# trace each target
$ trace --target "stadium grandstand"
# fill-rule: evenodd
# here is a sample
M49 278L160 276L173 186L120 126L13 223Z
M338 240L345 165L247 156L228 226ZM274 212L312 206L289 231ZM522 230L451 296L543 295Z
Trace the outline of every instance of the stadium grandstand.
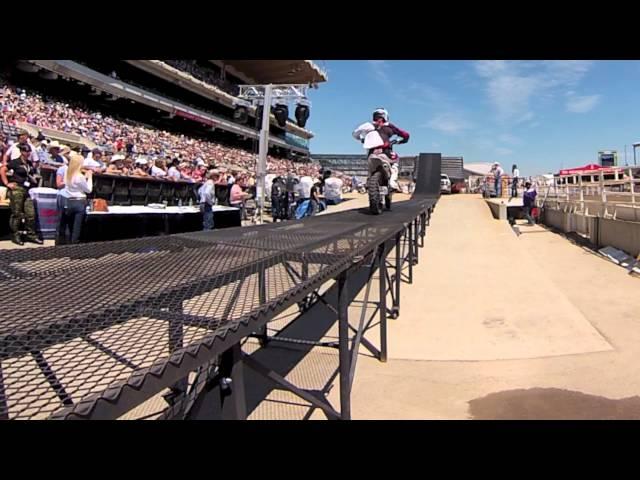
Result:
M323 168L333 171L338 171L347 176L365 178L368 176L366 155L362 154L312 154L311 157L314 162L318 162ZM399 178L412 178L415 168L416 156L401 156L399 162Z
M313 62L306 60L243 61L200 60L25 60L2 62L2 86L14 92L20 91L18 101L32 104L14 106L3 101L2 128L6 136L13 137L11 127L39 131L45 136L72 146L103 147L118 141L118 129L107 124L103 128L91 120L109 118L127 125L119 130L138 137L137 127L158 132L160 136L178 137L189 145L205 142L215 147L194 149L206 162L219 161L215 154L207 156L212 150L230 148L223 161L253 170L259 132L255 119L255 109L251 109L249 120L243 124L234 119L234 103L240 84L259 84L272 82L317 85L327 80L327 76ZM309 158L309 142L314 133L289 119L282 129L271 113L269 154L271 158L306 162ZM165 150L162 145L138 145L134 142L136 153L155 154ZM44 111L33 111L34 100L43 105ZM180 140L173 150L181 150ZM132 139L123 139L124 144Z

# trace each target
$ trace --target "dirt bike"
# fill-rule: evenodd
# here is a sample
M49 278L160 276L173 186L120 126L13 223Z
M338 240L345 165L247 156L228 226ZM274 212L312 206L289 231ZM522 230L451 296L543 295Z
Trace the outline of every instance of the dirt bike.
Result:
M391 163L389 159L382 149L375 149L368 159L369 175L366 186L369 198L369 205L371 213L375 215L381 214L384 208L391 210L392 195L392 191L389 185L389 181L391 177ZM392 146L398 142L395 139L390 142Z

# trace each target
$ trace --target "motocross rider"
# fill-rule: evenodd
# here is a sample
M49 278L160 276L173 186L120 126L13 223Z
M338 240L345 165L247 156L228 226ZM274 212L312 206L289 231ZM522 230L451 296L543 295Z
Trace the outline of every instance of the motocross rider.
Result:
M368 150L369 168L369 174L371 174L371 163L372 155L375 155L390 166L390 178L387 178L389 184L392 189L399 190L397 182L398 172L398 156L392 150L391 138L395 135L401 138L398 144L407 143L410 137L409 133L397 127L389 122L389 115L386 109L382 108L378 108L373 113L372 122L366 122L355 129L352 135L357 140L363 143L364 148ZM367 136L375 131L378 135Z

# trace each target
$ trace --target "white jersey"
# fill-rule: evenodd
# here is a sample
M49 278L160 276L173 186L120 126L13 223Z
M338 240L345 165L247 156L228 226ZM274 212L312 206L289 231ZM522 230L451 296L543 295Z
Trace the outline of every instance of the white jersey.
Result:
M300 180L297 186L297 190L301 197L306 199L310 198L311 194L311 189L314 183L312 178L308 176L303 176Z
M374 124L370 122L366 122L355 129L352 134L355 139L359 141L363 141L363 148L367 150L381 146L385 143L383 140L379 133L378 133Z
M342 192L343 182L341 179L334 177L330 177L325 180L324 189L324 195L327 200L341 200L342 196Z

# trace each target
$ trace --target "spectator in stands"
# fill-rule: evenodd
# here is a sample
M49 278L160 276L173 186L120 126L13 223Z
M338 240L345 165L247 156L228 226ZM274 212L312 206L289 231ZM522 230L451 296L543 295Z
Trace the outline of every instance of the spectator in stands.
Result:
M342 195L343 181L335 176L335 174L329 174L332 175L325 179L324 188L324 194L326 201L327 205L336 205L342 201Z
M525 191L523 195L523 209L525 217L528 221L528 225L535 225L535 221L531 215L531 210L535 207L535 203L537 192L535 188L531 182L525 182Z
M161 178L166 176L167 175L165 162L163 160L159 159L155 159L151 168L150 172L151 176Z
M206 163L201 159L197 159L196 166L193 170L191 176L193 181L197 183L204 181L206 177L207 173L207 168Z
M9 147L7 144L7 139L5 135L1 133L0 134L0 164L1 162L2 157L3 158Z
M87 156L84 160L83 165L84 169L89 169L95 172L103 172L106 168L102 160L103 155L101 150L98 148L94 148Z
M122 170L122 174L125 175L130 175L133 173L134 169L134 161L132 157L128 155L127 155L123 162Z
M60 152L60 154L64 161L64 163L68 165L70 158L71 154L73 153L70 147L66 145L61 145Z
M34 172L31 160L32 149L28 144L24 143L18 147L21 156L16 159L10 159L7 164L8 178L4 171L2 181L9 190L10 205L11 209L10 226L12 237L12 242L18 245L24 245L23 238L23 232L27 241L39 244L44 243L36 236L35 225L35 212L33 202L29 195L29 190L38 185L33 176ZM24 231L22 226L24 221Z
M168 171L167 176L168 180L178 181L181 179L181 175L179 169L180 161L176 158L174 158L171 163L171 165Z
M208 172L206 181L200 188L198 192L200 209L203 215L203 230L212 230L214 227L214 216L212 208L217 202L215 191L215 183L219 178L219 171L213 169Z
M54 141L49 144L49 150L50 158L49 163L56 164L67 164L66 158L61 155L62 146L56 141Z
M110 164L107 169L106 173L111 174L124 174L124 167L123 162L125 158L124 155L116 154L111 159Z
M149 172L147 167L148 163L147 158L143 157L138 157L135 162L134 168L131 173L134 176L143 176L141 177L149 176Z
M50 163L51 159L49 152L49 142L46 140L41 140L36 152L38 157L38 165L43 164Z
M56 245L70 243L74 244L79 242L84 218L86 214L87 198L87 194L91 192L93 187L92 182L92 171L88 169L84 175L81 171L84 160L82 156L73 152L70 156L70 161L65 173L64 187L58 193L57 203L59 214L59 220L57 232Z
M180 173L180 179L184 181L186 181L193 182L192 173L192 168L189 164L188 162L181 162L178 168Z

